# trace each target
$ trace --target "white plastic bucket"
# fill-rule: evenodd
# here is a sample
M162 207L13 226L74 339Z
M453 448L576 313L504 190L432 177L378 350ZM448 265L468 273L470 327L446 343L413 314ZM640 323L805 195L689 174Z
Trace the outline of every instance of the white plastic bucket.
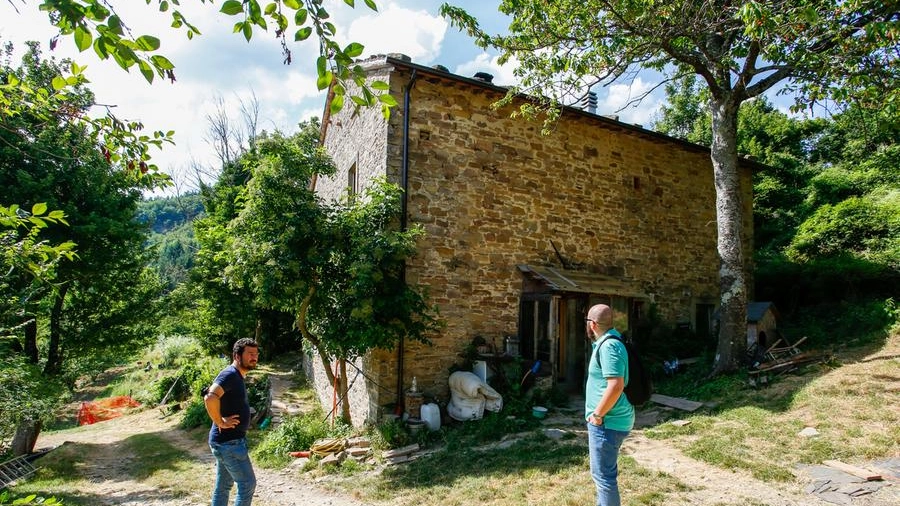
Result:
M436 431L440 429L441 421L439 405L432 403L421 405L421 418L425 423L430 431Z

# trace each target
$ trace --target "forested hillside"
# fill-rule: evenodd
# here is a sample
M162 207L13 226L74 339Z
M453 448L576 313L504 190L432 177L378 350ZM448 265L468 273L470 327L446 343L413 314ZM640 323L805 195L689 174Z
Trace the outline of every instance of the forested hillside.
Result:
M170 291L188 280L189 273L194 264L194 258L197 248L193 230L193 221L203 215L203 206L199 193L191 193L186 195L153 198L139 202L138 207L137 220L148 225L151 231L147 244L151 256L150 265L158 274L165 287Z

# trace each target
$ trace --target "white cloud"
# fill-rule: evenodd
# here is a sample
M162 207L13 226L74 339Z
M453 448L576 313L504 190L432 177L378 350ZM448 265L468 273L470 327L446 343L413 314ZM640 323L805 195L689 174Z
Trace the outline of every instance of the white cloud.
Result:
M610 115L617 114L620 120L627 123L635 123L648 127L664 101L659 91L644 97L639 103L629 104L632 100L636 100L651 90L654 83L645 83L640 77L636 77L632 82L613 84L595 91L598 93L598 103L597 110L598 114Z
M414 10L402 7L392 2L387 2L383 5L379 4L380 11L355 18L350 24L346 32L348 40L358 41L365 46L365 56L392 53L402 53L410 57L414 63L429 64L440 54L442 43L449 24L441 17L430 14L424 10Z
M471 77L478 72L487 72L494 76L493 83L502 86L510 86L520 83L519 79L514 74L514 70L518 64L517 60L512 59L502 66L498 63L499 56L493 56L483 52L478 55L474 59L457 66L454 72L459 75L467 77Z

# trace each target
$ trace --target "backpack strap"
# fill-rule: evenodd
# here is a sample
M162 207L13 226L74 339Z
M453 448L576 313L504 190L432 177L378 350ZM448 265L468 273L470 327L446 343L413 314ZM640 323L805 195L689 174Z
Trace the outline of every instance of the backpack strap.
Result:
M613 334L606 334L606 336L600 341L594 354L598 367L602 367L599 356L600 352L600 348L601 348L605 341L612 338L624 343L622 339L618 337ZM627 348L626 351L627 353Z

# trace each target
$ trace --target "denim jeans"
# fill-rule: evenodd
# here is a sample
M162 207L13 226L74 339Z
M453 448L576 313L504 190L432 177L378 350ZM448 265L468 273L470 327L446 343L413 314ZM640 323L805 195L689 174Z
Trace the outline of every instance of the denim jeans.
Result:
M234 506L250 506L256 486L256 479L249 456L246 438L242 438L222 443L210 443L210 448L217 461L215 486L213 494L211 506L227 506L230 492L233 484L237 483L237 492Z
M597 506L620 506L621 502L617 482L618 469L617 465L618 451L629 432L608 429L603 426L597 426L588 422L587 426L588 434L588 443L591 475L597 489Z

